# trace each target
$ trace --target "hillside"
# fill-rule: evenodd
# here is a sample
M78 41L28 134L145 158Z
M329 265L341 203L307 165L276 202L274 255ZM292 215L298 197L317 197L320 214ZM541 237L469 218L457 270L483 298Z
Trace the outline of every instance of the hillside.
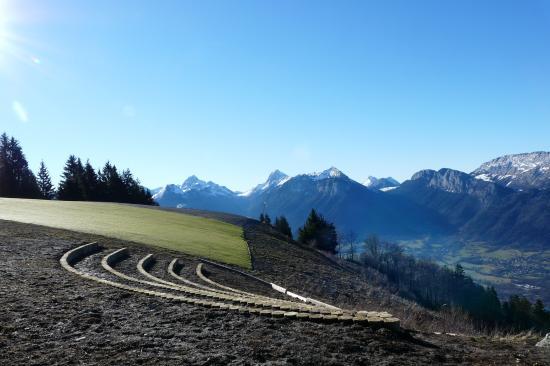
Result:
M530 337L501 339L471 335L442 334L461 323L427 311L389 293L382 285L384 280L370 273L361 273L353 268L342 267L317 253L284 241L261 225L235 216L186 211L185 213L211 217L243 225L246 239L251 248L255 269L252 273L264 279L275 281L292 289L348 309L389 310L401 315L404 328L414 327L423 331L394 332L384 328L375 329L354 324L324 323L271 318L218 309L212 309L157 297L125 291L81 278L60 268L59 259L63 253L83 243L98 240L106 250L77 264L76 269L90 271L97 267L102 255L123 247L130 248L130 257L115 265L116 270L141 278L136 268L139 258L153 251L157 259L150 272L158 277L163 276L167 263L175 256L184 262L183 274L191 276L196 257L160 248L153 248L117 239L0 220L0 254L5 261L0 270L4 279L0 284L3 300L0 306L0 345L3 350L3 359L14 365L29 363L20 357L22 351L34 362L45 364L68 362L76 357L85 364L91 363L125 365L134 364L227 364L283 362L295 364L395 364L406 365L429 364L505 364L512 357L523 363L545 365L548 355L544 350L533 347L536 339ZM227 285L267 294L259 285L228 272L208 267L211 278ZM470 330L463 328L458 332L468 334ZM103 274L103 279L110 279L113 275Z
M94 234L181 251L185 253L209 258L246 267L251 265L246 244L242 238L242 229L235 225L212 219L208 219L138 206L108 203L37 200L0 198L0 219L47 226Z

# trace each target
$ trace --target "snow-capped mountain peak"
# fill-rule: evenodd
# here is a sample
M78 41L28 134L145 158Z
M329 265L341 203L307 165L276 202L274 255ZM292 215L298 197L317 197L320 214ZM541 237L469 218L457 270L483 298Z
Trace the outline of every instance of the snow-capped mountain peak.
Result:
M290 177L284 173L277 169L270 174L267 179L264 183L258 185L250 190L245 192L239 193L239 196L249 196L266 190L273 187L282 185L290 179Z
M374 189L385 191L391 190L397 188L400 184L398 181L391 177L383 178L378 178L371 176L370 176L365 180L366 181L362 184L369 188Z
M164 187L160 188L153 196L153 199L156 200L160 198L169 193L178 194L183 194L183 192L180 186L173 184L169 184Z
M379 181L378 178L371 176L369 176L363 183L366 187L370 187L374 185Z
M208 183L200 179L197 176L193 175L189 177L182 183L181 188L184 191L188 191L194 189L200 189L205 188L208 184Z
M333 178L348 178L347 176L338 169L334 167L332 167L319 173L313 173L308 175L311 177L315 180L323 180Z
M268 177L267 181L263 184L278 184L283 180L285 180L289 176L284 173L277 169L278 170L273 171Z
M185 195L194 192L201 192L211 196L233 196L235 193L226 187L217 184L211 181L206 182L200 179L196 176L192 175L185 180L181 185L169 184L159 190L153 197L156 201L162 199L166 194Z
M524 189L550 189L550 152L539 151L539 152L505 155L484 163L478 168L471 173L475 178L488 181L519 190Z

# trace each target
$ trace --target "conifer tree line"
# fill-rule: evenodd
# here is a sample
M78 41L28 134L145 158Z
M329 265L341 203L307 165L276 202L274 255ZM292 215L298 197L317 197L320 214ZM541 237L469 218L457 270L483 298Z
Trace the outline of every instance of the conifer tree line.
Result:
M276 217L274 225L271 225L271 217L267 214L261 213L259 219L260 223L272 226L276 230L287 237L288 239L292 240L293 236L291 228L285 216Z
M30 168L20 145L16 139L4 133L0 137L0 197L9 197L52 199L79 201L98 201L128 203L154 205L155 203L149 191L140 184L139 180L134 177L130 170L124 170L120 173L115 165L107 162L102 169L95 170L88 160L84 165L80 159L73 155L69 156L64 168L58 188L55 189L47 168L42 160L36 177Z
M41 198L38 182L28 165L26 158L18 141L14 138L9 136L4 132L0 137L0 196L5 197L16 197Z
M359 260L360 264L374 269L386 275L389 281L396 286L401 296L407 297L431 309L458 308L470 315L474 322L479 328L488 329L497 328L518 331L532 329L544 331L550 330L550 312L545 310L543 303L540 299L532 303L524 297L515 295L511 296L508 301L501 302L494 287L485 287L474 282L472 278L466 274L463 267L458 263L454 269L441 266L429 260L417 259L404 253L402 248L394 243L382 241L374 235L367 238L364 242L364 250Z
M149 191L140 185L139 181L134 178L130 170L124 170L120 173L115 165L107 162L102 169L95 170L88 160L84 165L79 157L71 155L66 162L59 185L57 195L58 199L62 200L77 201L98 201L143 204L153 205L154 201Z
M302 226L299 230L298 242L302 243L323 251L333 254L337 253L338 239L335 225L324 218L323 215L319 214L313 209L312 209L303 227Z
M314 209L312 209L303 226L298 229L298 242L307 246L333 254L337 253L338 239L335 225L327 220ZM260 214L259 221L263 224L269 225L292 240L293 236L291 228L285 216L276 217L274 225L271 225L271 219L269 215L263 213Z

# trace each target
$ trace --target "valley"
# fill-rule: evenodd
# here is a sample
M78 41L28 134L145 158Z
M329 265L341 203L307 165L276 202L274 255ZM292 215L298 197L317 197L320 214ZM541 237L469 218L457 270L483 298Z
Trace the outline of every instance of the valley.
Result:
M459 262L470 276L483 285L495 287L502 300L508 299L509 295L520 294L531 300L541 299L545 304L550 304L550 294L547 290L550 286L550 279L548 275L550 268L550 249L543 252L531 251L522 251L510 248L495 248L484 242L475 242L461 241L457 238L425 238L417 240L405 240L397 241L406 252L416 257L430 259L440 264L452 268Z

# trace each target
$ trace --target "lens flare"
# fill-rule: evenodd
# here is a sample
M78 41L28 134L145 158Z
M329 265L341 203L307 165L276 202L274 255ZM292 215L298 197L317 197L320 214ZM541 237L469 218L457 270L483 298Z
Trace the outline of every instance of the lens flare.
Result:
M7 1L5 0L0 0L0 51L1 53L5 46L6 48L7 42L7 29L8 10Z
M37 66L42 63L41 59L34 54L30 50L32 42L17 34L16 25L21 22L24 18L16 9L15 7L11 6L9 0L0 0L0 71L8 72L9 67L17 63Z

